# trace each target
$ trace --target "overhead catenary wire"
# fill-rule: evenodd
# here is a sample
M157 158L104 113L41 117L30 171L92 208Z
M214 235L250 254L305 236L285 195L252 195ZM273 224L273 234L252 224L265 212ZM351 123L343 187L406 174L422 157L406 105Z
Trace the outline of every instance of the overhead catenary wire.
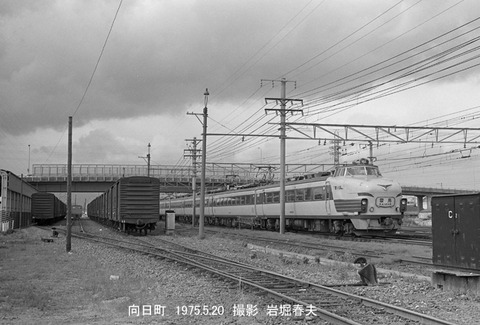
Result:
M308 106L306 107L308 109ZM309 114L312 113L312 111ZM308 104L307 104L308 105Z
M295 68L288 71L283 75L288 75L297 70L303 67L321 56L334 48L348 39L354 35L358 33L379 19L398 6L404 1L401 0L390 7L378 15L343 38L319 53L314 56ZM312 66L307 69L302 71L291 77L291 78L295 78L306 71L311 69L315 66L341 52L348 48L352 45L364 38L366 35L361 37L348 44L342 48L331 54L327 57L316 63ZM402 14L409 10L416 5L422 1L420 0L414 4L410 6L406 9L402 11L394 17L389 20L385 23L371 31L367 35L376 31L382 26L396 18Z
M100 53L97 59L92 72L80 100L75 109L71 115L73 118L77 114L86 97L91 85L99 65L107 44L110 36L113 30L114 25L121 7L124 0L120 0L115 13L111 24L108 32L103 43ZM62 140L68 128L66 125L59 139L46 160L47 162L55 151Z
M226 151L222 155L222 150L226 148L229 149L229 155L233 152L245 152L253 149L260 142L264 143L268 140L258 140L256 139L251 141L246 139L242 143L238 138L234 140L228 140L220 138L221 139L216 140L217 149L216 155L218 152L218 157L226 157ZM474 61L477 58L474 57L470 57L470 62L467 60L462 63L454 64L450 64L450 67L443 70L439 69L435 71L430 74L424 74L421 78L428 78L436 74L437 74L437 78L434 80L439 80L463 71L474 68L476 66ZM388 90L370 97L363 97L359 99L368 99L372 100L382 98L381 96L387 96L391 94L394 94L399 91L402 87L408 89L407 86L412 86L412 84L409 85L405 83L403 84L398 84ZM257 115L252 115L247 119L243 120L243 126L250 125L247 121L255 120L264 122L261 127L265 130L268 129L273 131L276 127L270 127L264 123L266 123L266 119L255 119L255 117L258 117L258 112ZM315 111L315 109L320 107L311 107L306 109L307 111L310 110L307 115L314 116L314 114L321 114L330 113L331 114L340 111L335 107L329 112L327 110L323 110ZM229 127L227 123L214 123L224 128L225 126L228 130L228 133L232 133L233 130L239 133L238 129ZM250 128L244 129L245 133L249 132L253 134L254 124L257 129L261 123L252 123ZM417 71L411 70L415 68L410 66L410 74L412 75L421 71L422 70L417 69ZM450 74L446 73L448 69L454 69ZM435 65L430 65L429 68L431 69L435 69ZM351 106L346 105L341 109L347 109ZM235 150L231 150L233 149L232 143L235 143ZM213 147L209 146L209 153L214 151L210 151ZM458 69L459 65L464 65ZM417 87L422 84L417 83ZM303 118L305 119L309 118L307 116ZM466 51L463 55L467 55ZM443 74L442 76L438 76L439 74ZM366 92L364 89L363 91L365 94ZM425 85L425 82L421 83ZM354 104L353 102L348 104ZM466 66L469 64L471 66ZM457 2L457 4L461 2ZM474 64L470 64L472 62ZM223 126L220 125L224 124Z

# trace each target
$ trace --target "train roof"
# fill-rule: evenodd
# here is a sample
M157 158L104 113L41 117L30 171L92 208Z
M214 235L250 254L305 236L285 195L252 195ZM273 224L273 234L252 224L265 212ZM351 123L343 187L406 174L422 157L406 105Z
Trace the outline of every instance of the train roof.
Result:
M349 163L345 163L341 165L336 166L333 168L339 168L353 166L370 166L379 168L378 167L378 166L372 164L369 160L365 158L361 158L353 161Z
M333 175L337 169L348 167L355 167L362 166L378 168L378 166L371 164L369 160L365 158L361 158L350 163L345 163L341 165L335 166L328 170L320 172L290 177L286 179L286 185L298 184L324 180ZM266 188L278 186L279 182L275 181L276 182L257 182L248 184L240 185L231 185L226 187L214 189L206 192L206 194L236 192L249 189L256 188ZM182 196L178 196L175 198L189 198L192 196L190 193L186 194Z

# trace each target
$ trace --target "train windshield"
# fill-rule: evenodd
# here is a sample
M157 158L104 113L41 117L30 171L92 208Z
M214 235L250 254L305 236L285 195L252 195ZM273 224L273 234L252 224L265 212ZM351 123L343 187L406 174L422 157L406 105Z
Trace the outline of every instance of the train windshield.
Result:
M382 176L379 171L378 167L374 166L351 166L338 169L334 176L371 176L380 177Z

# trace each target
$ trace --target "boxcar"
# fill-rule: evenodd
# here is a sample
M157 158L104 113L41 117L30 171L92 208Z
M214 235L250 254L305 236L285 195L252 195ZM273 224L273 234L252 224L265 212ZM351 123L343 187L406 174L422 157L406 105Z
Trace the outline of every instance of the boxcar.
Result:
M154 230L159 217L159 201L160 187L159 180L151 177L137 176L133 176L120 179L104 193L88 204L87 209L88 216L90 218L125 232L138 231L147 233L147 230Z
M31 200L32 194L38 192L35 188L13 173L9 171L0 169L0 231L7 231L11 229L30 226L32 220L31 213Z
M34 222L37 222L37 224L45 224L57 221L63 219L66 215L66 204L56 197L53 193L41 192L37 192L32 195L32 218Z
M80 219L83 213L83 206L81 205L72 205L71 212L71 216L73 220L77 220Z

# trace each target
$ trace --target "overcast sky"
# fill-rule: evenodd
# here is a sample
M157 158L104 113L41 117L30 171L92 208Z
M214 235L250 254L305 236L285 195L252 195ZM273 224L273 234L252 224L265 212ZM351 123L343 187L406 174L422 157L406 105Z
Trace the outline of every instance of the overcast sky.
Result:
M151 143L152 164L187 166L191 161L183 158L188 139L201 137L202 125L196 117L186 112L201 113L204 106L204 92L208 87L209 133L279 134L275 113L265 114L264 108L275 108L273 104L265 105L265 97L280 97L280 83L261 82L261 80L287 78L287 96L304 100L304 116L290 116L289 121L389 125L424 125L437 122L442 126L480 127L474 120L480 106L478 45L480 6L479 1L389 0L274 0L207 0L201 1L81 0L2 0L0 4L0 168L24 175L33 164L65 164L67 160L67 135L68 117L73 115L73 163L78 164L145 164L147 144ZM464 146L386 146L375 148L378 161L391 176L412 182L432 185L480 188L480 178L476 148L466 153L444 154ZM278 139L210 136L207 162L278 162ZM287 143L288 162L326 163L332 161L325 146L314 148L316 142L293 140ZM346 145L342 159L369 153L358 147ZM450 178L444 175L457 166L467 174ZM399 164L396 159L411 158ZM430 166L437 171L430 175Z

